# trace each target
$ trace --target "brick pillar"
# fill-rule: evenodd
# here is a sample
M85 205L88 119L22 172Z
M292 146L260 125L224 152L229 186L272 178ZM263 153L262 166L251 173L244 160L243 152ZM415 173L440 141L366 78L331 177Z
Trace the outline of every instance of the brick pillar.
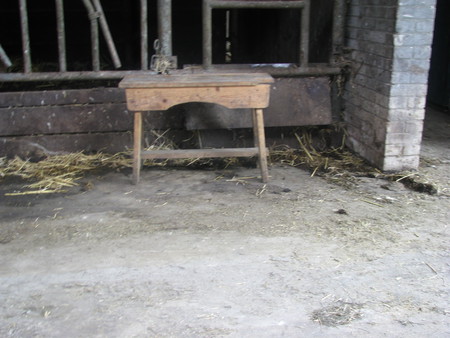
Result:
M348 11L347 30L347 44L351 51L351 59L353 63L353 72L347 84L344 96L345 102L344 117L348 126L348 146L382 170L395 170L414 169L418 167L427 88L427 84L435 10L435 0L351 0Z

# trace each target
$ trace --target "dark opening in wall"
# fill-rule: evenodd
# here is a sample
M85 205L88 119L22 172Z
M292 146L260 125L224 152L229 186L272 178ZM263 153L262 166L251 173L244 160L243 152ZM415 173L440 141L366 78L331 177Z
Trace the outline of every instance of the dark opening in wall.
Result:
M438 0L436 6L436 13L434 33L428 83L428 94L427 98L429 103L441 108L449 110L450 108L450 23L448 19L448 15L450 12L450 2L447 0Z
M218 9L213 11L213 63L299 63L300 37L300 24L301 10L283 9L234 9L230 10Z
M309 63L328 63L330 59L332 47L333 19L334 1L328 0L312 0L310 7L310 30L309 34L310 38L309 43Z
M188 1L184 0L172 0L172 15L173 53L178 57L178 67L189 64L202 64L202 0L192 0Z

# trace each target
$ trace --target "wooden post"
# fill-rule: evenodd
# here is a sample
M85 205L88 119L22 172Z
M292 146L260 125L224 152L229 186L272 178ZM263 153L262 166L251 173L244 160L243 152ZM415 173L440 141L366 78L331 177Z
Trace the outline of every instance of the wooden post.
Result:
M261 178L263 183L267 183L268 181L267 153L265 141L265 136L263 116L263 109L253 109L253 115L255 139L255 144L257 145L259 153L259 162L261 173Z
M141 160L141 156L142 134L142 112L134 112L134 138L133 161L133 183L137 184L139 183L141 164L142 166Z

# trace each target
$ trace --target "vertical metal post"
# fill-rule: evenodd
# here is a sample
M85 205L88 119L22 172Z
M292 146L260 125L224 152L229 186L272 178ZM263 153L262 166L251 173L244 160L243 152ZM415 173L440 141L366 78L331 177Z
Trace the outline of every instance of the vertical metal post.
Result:
M99 71L100 69L99 43L98 20L97 22L98 14L95 10L90 0L82 0L88 12L89 20L90 20L91 40L92 62L94 72L95 71Z
M207 68L211 67L212 63L212 9L208 0L204 0L203 3L203 10L202 8L203 13L202 18L203 16L203 68Z
M161 46L161 54L165 56L172 56L172 0L158 0L157 4L158 6L158 31L159 39Z
M141 70L148 70L149 65L148 54L148 4L147 0L141 0L141 25L140 23L141 29Z
M26 0L19 0L20 17L21 21L22 45L23 58L24 68L24 73L31 73L32 71L31 55L30 44L29 31L28 20L27 5Z
M346 9L346 5L345 0L334 0L333 18L332 41L332 49L330 57L330 64L335 64L337 60L336 59L341 53L341 49L344 43L344 21Z
M58 46L59 68L61 72L67 71L66 48L65 32L64 9L63 0L55 0L57 20L57 32Z
M95 17L95 13L92 13L90 20L91 36L91 40L92 62L92 66L94 71L99 71L100 69L100 64L99 43L99 32L97 18Z
M98 19L105 39L113 61L115 68L121 68L121 63L110 32L103 9L101 5L100 0L92 0L94 5L97 18Z
M300 63L299 61L301 67L307 67L309 62L309 46L310 12L310 0L306 0L303 7L301 17L301 32L300 37L301 35L300 48Z

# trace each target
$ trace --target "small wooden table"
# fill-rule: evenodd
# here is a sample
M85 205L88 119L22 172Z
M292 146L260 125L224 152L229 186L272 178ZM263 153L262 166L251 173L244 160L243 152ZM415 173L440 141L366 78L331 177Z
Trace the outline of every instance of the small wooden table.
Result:
M270 94L270 84L274 81L270 75L258 73L202 73L200 74L144 75L127 76L120 82L119 87L125 89L128 109L134 112L134 139L133 162L133 183L137 185L139 181L142 159L157 159L224 157L250 157L258 155L262 181L266 183L268 179L267 156L262 109L268 107ZM219 104L231 109L240 108L252 108L254 140L255 147L249 148L195 149L166 150L150 151L142 151L142 111L162 111L176 105L189 102L203 102Z

